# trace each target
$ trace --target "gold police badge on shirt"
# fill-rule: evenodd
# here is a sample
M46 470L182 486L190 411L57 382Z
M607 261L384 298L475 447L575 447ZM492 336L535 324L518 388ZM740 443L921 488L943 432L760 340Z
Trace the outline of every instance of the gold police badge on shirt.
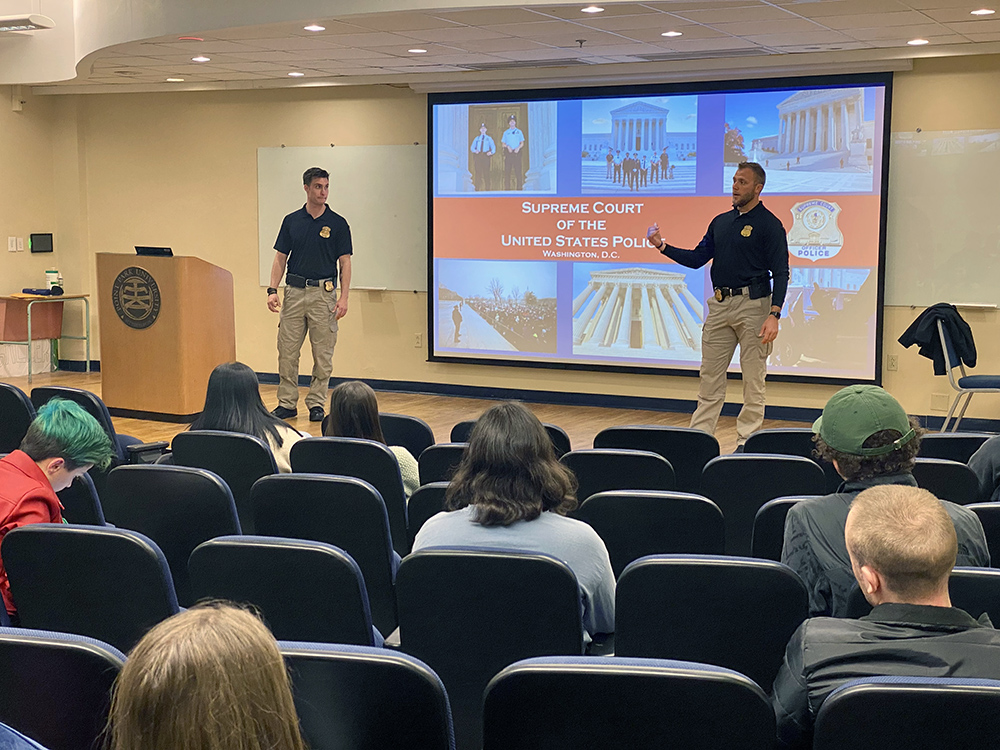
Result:
M324 225L320 231L320 236L325 239L330 237L331 233L330 227Z
M750 237L752 232L752 225L745 225L739 234L744 237Z

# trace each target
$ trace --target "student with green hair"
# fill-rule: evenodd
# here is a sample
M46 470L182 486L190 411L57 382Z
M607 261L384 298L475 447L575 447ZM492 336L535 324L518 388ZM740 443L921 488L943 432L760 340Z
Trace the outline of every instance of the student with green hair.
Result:
M61 505L56 493L70 486L74 480L94 466L104 469L109 466L114 455L114 450L110 439L97 420L76 403L62 399L53 399L40 408L36 417L29 427L19 449L0 459L0 545L7 533L13 529L33 523L62 523ZM16 622L16 608L11 597L7 575L0 557L0 594L11 620Z

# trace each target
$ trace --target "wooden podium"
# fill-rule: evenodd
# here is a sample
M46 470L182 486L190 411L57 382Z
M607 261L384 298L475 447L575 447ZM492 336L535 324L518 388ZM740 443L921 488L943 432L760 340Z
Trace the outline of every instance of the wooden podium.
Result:
M158 257L97 253L97 265L101 351L102 397L112 414L170 421L191 421L203 409L208 376L217 365L236 360L233 278L231 272L195 257Z

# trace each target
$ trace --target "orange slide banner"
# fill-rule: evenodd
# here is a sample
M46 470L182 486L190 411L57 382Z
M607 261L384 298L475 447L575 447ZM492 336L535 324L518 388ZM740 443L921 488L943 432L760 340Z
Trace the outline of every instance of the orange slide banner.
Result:
M519 196L434 198L433 207L434 257L439 258L464 258L632 263L671 262L645 242L647 228L655 222L660 225L662 237L675 246L692 249L699 243L712 219L730 205L727 197L636 196L600 198ZM827 197L777 195L764 197L764 205L780 219L789 235L792 266L873 267L878 261L879 197L868 195L838 195Z

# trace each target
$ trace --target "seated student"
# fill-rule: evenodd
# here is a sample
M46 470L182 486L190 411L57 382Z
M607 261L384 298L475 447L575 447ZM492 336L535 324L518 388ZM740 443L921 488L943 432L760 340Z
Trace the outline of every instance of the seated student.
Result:
M250 612L224 602L201 603L156 625L134 646L116 683L108 724L110 735L108 750L304 750L286 668L276 642L264 624Z
M1000 436L994 436L985 441L981 447L969 458L968 465L979 478L981 501L1000 502Z
M478 546L549 554L566 562L579 581L584 608L584 627L589 634L614 631L615 580L606 546L594 530L586 523L565 517L566 512L576 507L576 478L556 459L552 444L540 421L520 402L506 402L489 408L477 421L446 496L446 511L435 515L422 526L415 539L412 550L448 546Z
M877 676L1000 678L1000 635L984 616L978 621L964 611L951 606L948 584L958 548L955 527L943 503L924 489L888 484L870 488L857 495L850 508L845 531L853 572L866 598L874 607L870 614L857 620L822 617L806 620L792 636L773 688L772 700L776 716L779 746L789 748L811 748L814 719L822 703L834 689L853 679Z
M76 403L56 398L43 405L30 425L19 448L0 460L0 540L13 529L33 523L59 523L63 521L60 502L55 493L69 487L76 478L95 466L106 470L116 454L110 439L97 420ZM0 559L0 595L13 624L17 623L16 608L11 596L7 576Z
M331 391L330 414L323 434L327 436L366 439L386 444L378 417L378 405L375 393L367 384L359 381L348 381L338 385ZM401 446L387 446L396 457L403 482L405 496L407 500L420 485L418 462L406 448Z
M205 405L202 412L188 429L193 430L219 430L246 434L260 438L270 446L279 471L285 473L291 472L289 455L292 445L305 436L268 411L261 399L258 380L254 371L243 363L233 362L217 366L211 374L207 385Z
M816 452L820 457L832 462L845 481L835 494L802 501L791 507L786 518L781 561L791 567L803 580L809 593L809 616L844 616L854 580L844 539L844 526L852 499L862 490L877 485L918 485L911 472L919 449L921 429L909 420L900 404L885 390L873 385L854 385L841 390L830 399L814 425ZM958 565L988 567L991 561L982 526L974 512L946 501L943 506L954 523L958 538Z

